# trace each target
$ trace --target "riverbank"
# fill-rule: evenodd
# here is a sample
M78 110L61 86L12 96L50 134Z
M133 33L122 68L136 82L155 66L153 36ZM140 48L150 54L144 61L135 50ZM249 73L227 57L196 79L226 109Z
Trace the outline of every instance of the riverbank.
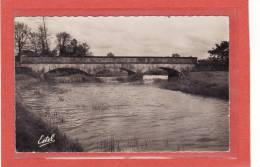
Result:
M197 72L190 72L186 74L180 78L172 79L168 81L158 79L155 82L160 88L178 91L181 91L187 93L212 97L215 97L223 99L229 99L229 79L227 71L201 71ZM57 69L45 74L34 73L31 69L21 67L16 69L16 73L17 77L29 77L29 80L33 79L39 82L67 83L77 83L81 82L94 83L101 83L106 81L98 77L92 76L84 72L74 69L75 70L67 69ZM143 82L143 75L139 74L134 75L126 76L120 76L116 77L115 81L123 83L139 83L139 84Z
M40 116L32 112L28 107L24 106L21 98L19 95L19 90L28 87L32 86L37 84L40 80L27 75L22 75L18 74L20 75L16 75L16 104L15 108L16 112L16 150L19 152L33 152L31 151L40 152L82 152L83 150L82 146L76 141L69 138L56 127L51 126L45 122L43 120ZM42 147L39 147L38 141L42 135L51 137L50 136L54 134L55 135L54 139L54 143L51 143Z
M228 72L224 71L204 71L200 72L191 72L185 76L181 78L168 81L158 81L159 88L160 87L166 89L173 90L177 90L188 93L206 96L215 97L224 99L228 99L229 97L229 85Z

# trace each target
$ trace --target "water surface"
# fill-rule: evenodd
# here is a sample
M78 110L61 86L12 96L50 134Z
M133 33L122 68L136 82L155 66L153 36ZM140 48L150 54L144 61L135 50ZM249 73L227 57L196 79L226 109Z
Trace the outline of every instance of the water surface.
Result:
M149 84L140 84L116 83L112 82L99 84L91 83L63 84L42 84L22 90L21 95L25 105L31 107L32 111L40 115L48 123L59 127L60 130L72 138L78 140L80 144L84 147L84 151L190 151L224 151L228 150L229 138L229 106L228 101L212 98L192 95L176 91L161 89Z

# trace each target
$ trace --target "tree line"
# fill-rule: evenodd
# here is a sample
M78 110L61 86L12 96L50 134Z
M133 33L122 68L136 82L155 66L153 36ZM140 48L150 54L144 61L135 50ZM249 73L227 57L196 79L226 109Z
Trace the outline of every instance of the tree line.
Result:
M199 60L197 65L199 69L203 69L218 70L228 70L229 68L229 41L223 41L218 44L215 44L215 47L211 48L213 49L208 50L209 55L210 56L206 59Z
M15 22L15 47L18 57L25 51L29 51L35 54L33 55L46 56L73 56L80 57L89 56L93 56L93 54L90 50L90 46L85 42L81 43L76 39L72 37L69 33L65 32L61 32L57 33L55 37L56 45L54 49L50 49L49 45L49 41L50 35L46 26L45 21L43 16L43 21L41 25L39 25L36 31L32 31L32 30L28 25L19 22ZM229 66L229 41L223 41L216 45L212 49L208 50L209 56L207 59L199 60L197 64L198 69L202 69L219 70L228 70ZM107 57L116 57L112 52L108 52ZM174 53L171 57L181 57L181 55Z
M28 51L34 53L34 55L45 56L75 56L79 57L86 56L93 56L93 54L90 50L90 46L85 42L81 43L77 39L73 38L72 37L69 33L65 32L61 32L57 33L55 37L56 45L54 49L50 49L49 42L50 35L46 26L44 18L43 19L43 23L38 27L36 31L32 31L32 29L26 24L18 22L15 22L15 48L18 56L19 56L24 52Z
M205 59L198 60L197 65L197 69L200 70L228 70L229 68L229 41L222 41L219 43L215 44L215 48L214 46L213 48L208 50L208 52L209 56ZM173 57L181 57L181 55L177 53L173 53L172 56Z

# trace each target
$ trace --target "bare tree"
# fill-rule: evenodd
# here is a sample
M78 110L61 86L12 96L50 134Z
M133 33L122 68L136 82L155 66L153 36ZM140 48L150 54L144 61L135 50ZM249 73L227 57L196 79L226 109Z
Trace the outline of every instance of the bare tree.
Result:
M45 19L45 17L41 17L43 18L43 28L44 36L45 40L44 40L46 48L46 50L49 50L48 42L47 35L47 29Z
M65 32L61 32L56 34L57 42L57 47L59 51L59 56L64 56L66 53L65 54L66 50L66 45L67 47L70 43L71 39L71 35Z
M42 25L38 27L39 42L41 46L41 53L43 54L48 53L49 49L48 44L46 41L48 40L46 34L46 33L43 26Z
M36 36L34 35L37 35L38 44L40 47L38 51L41 55L49 55L50 53L50 51L48 43L48 30L46 26L45 18L43 17L42 16L43 21L41 25L38 28L38 30L36 34L33 34L33 40L36 40Z
M18 56L20 56L22 50L23 50L27 43L30 36L30 31L31 31L30 29L26 24L17 22L15 24L15 45L18 51Z
M30 41L29 39L30 43L30 48L33 52L37 53L37 54L41 52L41 45L40 41L39 34L35 32L31 32L30 35L30 39L29 37Z

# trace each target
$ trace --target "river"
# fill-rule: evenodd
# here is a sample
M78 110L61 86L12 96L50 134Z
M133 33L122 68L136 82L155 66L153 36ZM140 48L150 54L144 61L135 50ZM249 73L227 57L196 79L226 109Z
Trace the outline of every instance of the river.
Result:
M221 99L198 96L175 91L162 89L150 84L140 84L118 83L98 83L49 84L44 83L33 86L26 89L19 90L25 105L30 107L32 111L38 114L47 122L57 127L68 136L79 141L86 152L107 151L141 151L145 152L150 151L227 151L229 148L229 102Z

